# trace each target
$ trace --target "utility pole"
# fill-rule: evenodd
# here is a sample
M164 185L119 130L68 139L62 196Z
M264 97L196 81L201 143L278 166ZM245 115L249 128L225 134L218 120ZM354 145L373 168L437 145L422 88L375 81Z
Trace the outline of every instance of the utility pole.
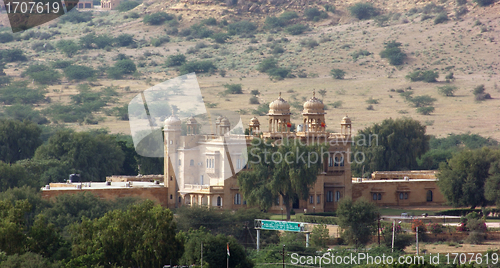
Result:
M203 268L203 242L201 242L201 268Z
M392 245L391 250L392 248L391 252L394 252L394 248L395 232L395 220L393 220L393 225L392 240Z
M380 247L380 213L378 213L378 226L377 230L378 240L378 244Z
M285 268L285 245L283 245L283 254L282 252L283 258L283 268Z

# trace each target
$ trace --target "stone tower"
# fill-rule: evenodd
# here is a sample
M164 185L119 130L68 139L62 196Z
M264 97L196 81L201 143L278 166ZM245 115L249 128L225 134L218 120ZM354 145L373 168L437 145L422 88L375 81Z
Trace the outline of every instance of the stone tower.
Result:
M164 136L164 186L168 188L168 201L167 203L169 208L177 207L177 196L178 191L176 174L178 174L178 169L176 164L179 158L178 151L181 141L181 121L174 115L172 115L164 121L164 130L163 128Z

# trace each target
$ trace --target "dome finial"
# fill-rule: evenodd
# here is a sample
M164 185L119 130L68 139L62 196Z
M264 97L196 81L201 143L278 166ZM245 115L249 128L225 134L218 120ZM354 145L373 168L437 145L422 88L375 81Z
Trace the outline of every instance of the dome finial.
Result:
M279 98L281 98L281 92L279 92Z
M313 89L313 97L315 97L315 89Z

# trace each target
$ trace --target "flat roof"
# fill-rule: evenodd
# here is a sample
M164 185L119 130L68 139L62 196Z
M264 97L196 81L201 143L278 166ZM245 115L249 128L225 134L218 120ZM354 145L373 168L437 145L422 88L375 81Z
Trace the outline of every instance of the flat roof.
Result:
M165 183L161 182L158 184L153 183L155 182L134 181L132 182L111 182L111 184L107 185L108 182L88 182L56 183L49 183L50 188L44 187L41 188L42 191L63 190L82 190L105 189L122 189L145 188L163 188ZM79 185L81 185L81 189L78 188Z
M381 183L402 182L434 182L439 180L437 179L407 179L409 180L401 179L393 179L377 180L367 179L363 178L362 181L358 181L359 178L353 178L352 183Z

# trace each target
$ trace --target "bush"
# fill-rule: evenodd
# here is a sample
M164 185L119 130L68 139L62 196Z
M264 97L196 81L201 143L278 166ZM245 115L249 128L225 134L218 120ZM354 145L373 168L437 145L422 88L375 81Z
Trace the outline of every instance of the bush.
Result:
M412 72L406 76L406 78L413 82L420 81L429 82L436 82L439 75L438 73L431 70L424 71L420 70L415 70L417 71Z
M187 62L182 65L179 69L181 75L182 75L194 72L199 73L211 73L217 70L217 67L210 61L190 61L192 62Z
M475 95L477 95L484 94L485 88L484 84L483 84L481 85L480 85L474 88L473 93Z
M145 15L143 19L143 21L145 24L154 25L160 25L167 21L171 20L175 18L175 16L168 14L164 12L158 12L149 15Z
M397 66L398 65L402 65L407 56L401 49L401 43L397 42L393 40L393 41L386 43L385 44L385 48L382 52L381 50L380 56L383 58L388 58L391 65Z
M360 50L353 52L351 55L354 61L357 61L358 58L362 56L368 56L372 54L369 51L360 49Z
M23 74L23 75L27 75L36 82L40 84L46 85L55 83L59 80L61 76L59 72L54 70L49 67L45 65L32 65L27 68Z
M268 16L270 17L267 17L264 23L264 28L269 29L280 28L285 26L287 22L284 19L272 16Z
M467 0L456 0L456 4L459 5L465 5L467 2Z
M369 104L377 104L379 103L377 99L373 99L371 96L367 101L366 99L366 103Z
M35 52L48 51L56 49L49 43L43 42L34 42L31 47Z
M71 10L71 11L67 13L63 16L62 15L59 21L62 23L66 23L68 22L75 23L79 23L88 22L92 20L92 12L79 12L78 10L74 9Z
M243 20L245 21L243 21L235 22L228 25L228 34L233 35L249 34L254 32L257 28L256 24L252 22Z
M291 70L286 68L272 68L268 70L267 71L266 73L272 78L279 79L283 79L287 77L291 72Z
M475 0L473 1L479 5L479 6L483 7L488 6L494 3L496 1L494 0Z
M281 19L287 22L293 19L299 18L298 14L296 12L292 11L286 11L282 13L279 17Z
M78 65L71 65L64 69L64 73L67 79L70 80L81 80L93 77L94 75L94 71L95 70L90 67Z
M46 124L51 122L46 118L41 115L39 111L32 109L34 108L30 105L15 104L5 108L5 114L10 118L21 121L28 120L38 124Z
M219 32L221 33L216 33L212 35L212 40L213 38L215 42L221 44L225 43L228 38L229 38L228 34L224 33Z
M425 115L430 115L435 109L435 108L431 106L427 106L425 107L421 107L417 108L417 112L420 114Z
M130 10L133 9L139 5L140 5L140 3L136 1L123 1L122 3L121 1L117 8L119 12L125 12Z
M491 95L490 94L485 92L485 88L484 85L480 85L475 88L474 88L473 92L476 101L481 101L487 99L491 99Z
M436 99L428 95L421 95L419 96L412 97L410 96L409 98L405 99L410 102L416 107L422 107L432 105L435 100L436 102Z
M299 35L303 33L305 31L309 29L310 28L306 25L300 24L296 24L289 26L284 29L290 34L293 35Z
M311 49L317 46L319 46L319 44L316 40L312 39L303 40L305 39L301 40L301 42L300 42L302 46L307 47Z
M90 33L80 38L80 44L82 47L90 49L95 48L103 49L107 47L112 45L114 41L113 38L108 35L104 34L105 35L95 35L94 33Z
M322 224L326 224L337 225L338 223L338 218L333 216L325 216L305 215L301 215L303 216L298 216L296 217L297 221L311 223Z
M445 85L447 86L438 87L438 91L441 95L449 97L454 96L454 92L458 89L457 88L456 86Z
M446 13L440 13L434 20L434 24L438 24L443 23L447 21L448 21L448 17Z
M313 229L311 233L311 244L316 247L323 248L327 247L327 243L329 240L329 233L328 229L325 225L319 224L321 225L316 225Z
M324 19L328 17L327 13L325 12L320 11L316 8L315 7L313 8L305 9L304 14L307 20L312 21L319 21L320 19Z
M129 46L135 44L135 42L133 38L134 36L130 34L121 34L114 39L114 43L118 46L123 47Z
M242 85L240 84L225 84L224 87L226 88L225 93L228 94L243 94L242 89Z
M433 234L438 234L443 232L443 226L441 224L437 223L429 223L427 227L428 230Z
M61 40L57 42L56 47L61 51L66 54L66 56L70 57L71 58L79 49L79 47L74 41L70 40Z
M180 66L184 64L186 62L186 58L185 55L181 54L176 54L178 55L171 55L167 58L166 65L168 67Z
M252 104L260 104L259 99L257 97L253 96L249 99L249 103Z
M28 87L29 81L18 81L12 82L6 86L0 87L0 103L4 103L5 105L9 105L17 103L22 104L33 104L38 103L45 98L44 94L45 94L44 90L40 88L36 89L32 89Z
M342 105L342 101L336 101L330 104L333 108L340 108Z
M468 14L468 9L465 7L459 7L455 9L455 16L458 18L466 14L467 12Z
M59 69L63 69L71 65L72 65L73 62L71 61L60 60L56 61L51 63L51 64L53 68Z
M334 79L344 79L346 72L344 70L340 69L332 69L330 72L330 73Z
M5 50L0 50L0 62L8 63L12 62L21 61L27 61L27 57L24 54L23 50L19 49L3 49Z
M156 46L154 47L158 47L160 46L164 43L166 43L170 41L170 38L167 36L163 36L165 37L152 38L151 41L151 45Z
M352 15L361 20L364 20L369 19L378 15L379 11L370 3L366 3L360 2L350 7L349 10L351 14Z
M123 75L130 74L134 73L137 69L136 70L136 66L132 60L128 59L124 59L116 62L113 67L112 67L107 70L107 74L109 78L116 79L121 79Z
M266 72L270 69L275 68L277 67L277 63L278 63L276 59L272 58L266 58L257 66L257 70L261 72Z
M0 33L0 43L5 43L13 41L14 39L13 35L9 33Z

